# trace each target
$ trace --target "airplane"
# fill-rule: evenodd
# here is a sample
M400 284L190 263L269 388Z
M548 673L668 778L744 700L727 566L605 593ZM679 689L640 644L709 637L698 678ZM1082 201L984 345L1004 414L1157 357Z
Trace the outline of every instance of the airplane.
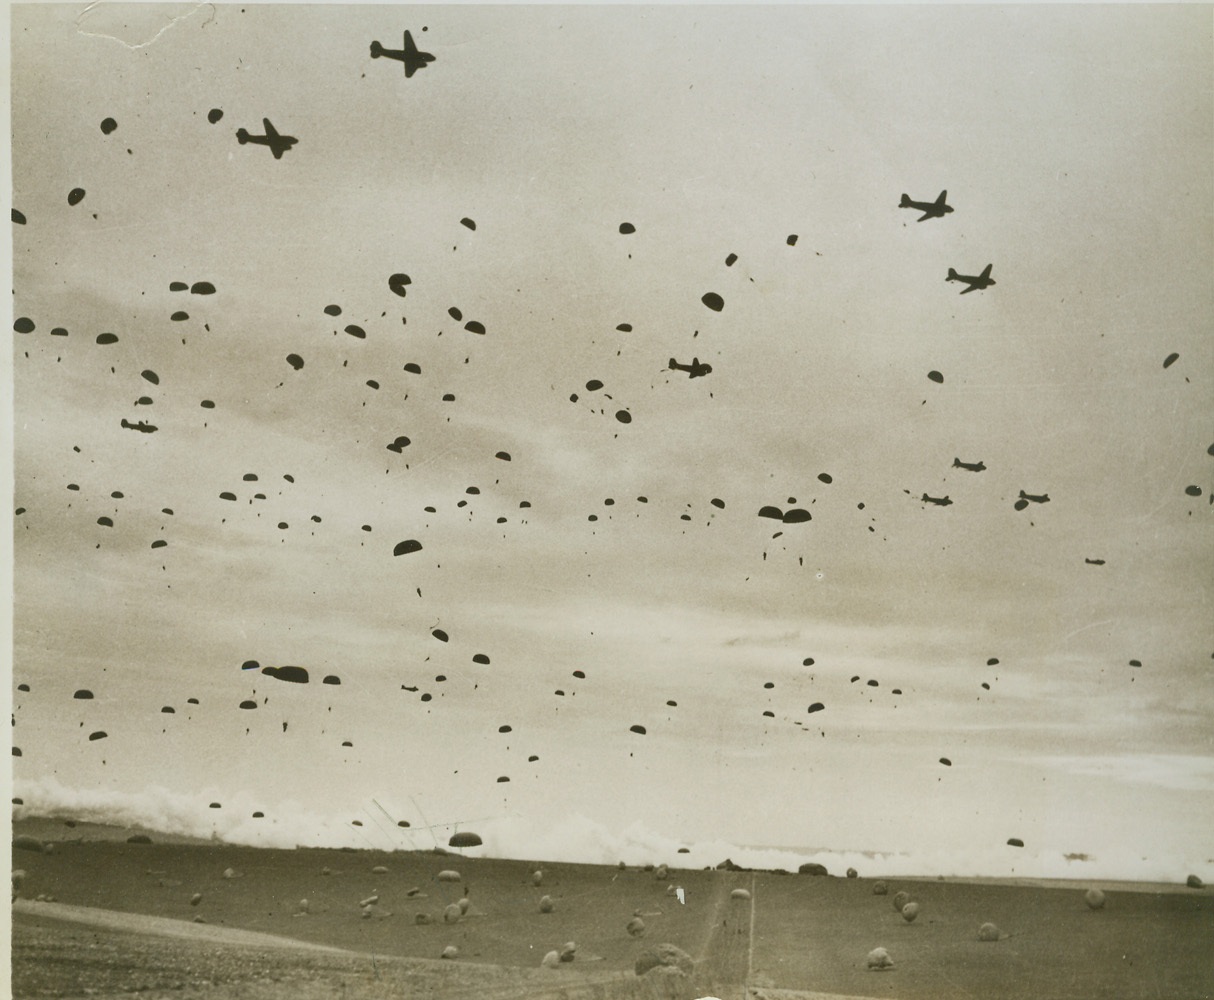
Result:
M1022 500L1029 501L1036 503L1043 503L1051 501L1048 494L1036 495L1030 495L1021 490L1019 492L1019 496Z
M669 370L676 370L688 372L690 378L701 377L711 373L712 369L711 365L699 362L698 357L694 357L690 364L679 364L673 356L669 361Z
M158 430L158 427L141 420L136 423L132 423L123 418L120 425L124 428L137 430L144 433L152 433Z
M951 505L953 503L947 495L941 498L932 497L924 493L921 498L921 501L941 506Z
M962 462L959 458L955 458L952 467L959 468L974 472L986 471L986 467L982 461L974 463Z
M386 49L377 41L372 41L370 48L370 54L373 59L384 57L397 60L402 62L406 78L410 78L415 71L424 68L436 58L433 54L418 50L413 40L410 32L406 30L403 37L403 49L399 50Z
M279 134L274 128L268 118L263 118L263 125L266 133L260 136L252 135L243 128L238 129L236 134L239 144L253 143L268 146L276 160L281 158L298 140L294 137Z
M941 192L935 202L920 202L911 200L907 194L902 193L899 207L916 209L925 213L916 221L922 221L935 217L941 217L945 214L953 212L953 208L945 203L947 190Z
M959 294L964 294L979 289L983 289L996 283L990 276L993 265L988 264L981 274L977 276L960 275L952 267L948 269L947 281L961 281L967 283L968 287Z
M1102 559L1097 559L1085 558L1085 563L1091 565L1105 565L1106 560Z

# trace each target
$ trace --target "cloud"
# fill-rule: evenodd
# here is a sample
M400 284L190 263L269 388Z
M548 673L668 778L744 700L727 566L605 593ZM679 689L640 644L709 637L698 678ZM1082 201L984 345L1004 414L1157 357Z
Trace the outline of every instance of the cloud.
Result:
M1214 757L1179 754L1155 753L1149 754L1043 756L1028 758L1033 762L1076 776L1106 779L1121 783L1153 786L1158 788L1183 791L1214 792Z

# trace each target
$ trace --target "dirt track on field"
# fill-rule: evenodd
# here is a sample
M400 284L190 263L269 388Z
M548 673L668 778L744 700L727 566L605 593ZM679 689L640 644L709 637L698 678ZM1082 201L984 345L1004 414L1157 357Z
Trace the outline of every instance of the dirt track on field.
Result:
M455 1000L649 1000L671 997L711 996L720 1000L859 1000L863 998L743 985L748 960L751 906L730 900L725 886L707 931L699 987L686 982L677 992L619 973L568 975L565 970L524 970L432 960L377 957L276 935L153 916L54 903L15 900L13 907L13 996L18 1000L114 1000L136 994L148 1000L214 1000L232 998L239 1000L383 1000L403 996Z

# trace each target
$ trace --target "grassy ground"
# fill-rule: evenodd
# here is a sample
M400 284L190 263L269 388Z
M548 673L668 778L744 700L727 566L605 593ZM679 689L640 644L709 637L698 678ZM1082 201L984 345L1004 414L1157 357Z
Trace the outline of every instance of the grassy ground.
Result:
M378 997L386 982L412 996L543 996L620 998L661 994L631 973L638 952L661 941L676 944L700 961L696 981L667 991L671 996L778 997L786 990L910 1000L1094 1000L1201 1000L1214 997L1214 902L1209 891L1129 892L1105 884L1107 903L1101 912L1087 909L1081 887L1051 888L973 882L890 880L890 896L874 896L871 881L757 873L672 870L666 880L636 869L463 858L423 852L278 851L207 844L131 844L112 839L58 843L51 854L14 851L13 866L27 871L21 897L53 896L59 903L139 914L278 935L361 953L361 959L321 955L245 962L219 957L226 996L304 1000L310 995L290 969L309 965L312 978L352 997ZM24 905L14 920L13 982L26 984L28 996L84 996L100 955L130 983L160 969L173 995L214 989L207 974L193 981L190 970L219 945L194 942L175 951L142 935L57 928ZM568 941L577 942L577 959L554 971L538 969L542 955ZM917 921L907 924L890 903L900 887L922 905ZM867 971L864 957L876 945L888 949L897 967L886 974ZM443 908L466 895L471 905L459 922L443 923ZM998 942L978 942L978 927L991 920L1008 935ZM624 927L638 910L648 926L644 938L631 938ZM457 963L435 961L448 944L461 949ZM554 901L553 913L540 913L539 899L546 894ZM733 888L751 889L754 900L731 899ZM443 869L459 870L459 882L438 881ZM533 887L530 874L541 866L543 885ZM378 895L366 918L359 903ZM682 887L684 903L667 889Z
M220 846L135 845L102 842L58 846L53 855L14 854L14 865L29 872L21 894L26 898L52 894L58 902L189 920L199 917L209 923L286 936L368 953L399 957L438 958L446 945L459 947L463 960L515 966L537 966L545 953L571 940L579 945L579 960L629 970L641 945L625 931L630 917L639 909L647 925L646 941L669 941L698 955L708 936L719 876L707 872L681 873L687 904L682 906L651 873L575 865L545 864L543 885L531 885L534 863L443 857L427 853L347 852L335 850L282 851ZM443 908L466 895L470 903L467 915L455 924L443 923ZM457 869L462 877L458 883L439 882L436 875L446 869ZM363 918L360 901L378 896L369 918ZM554 912L540 913L540 898L551 896ZM419 926L416 914L425 914L432 922ZM302 899L308 899L307 915L300 914Z

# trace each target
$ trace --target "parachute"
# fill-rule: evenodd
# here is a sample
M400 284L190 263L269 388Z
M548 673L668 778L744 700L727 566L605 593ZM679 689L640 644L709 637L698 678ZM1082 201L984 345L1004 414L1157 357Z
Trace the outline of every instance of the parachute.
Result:
M475 833L470 831L455 832L449 839L448 846L459 848L479 846L483 843L481 837Z

